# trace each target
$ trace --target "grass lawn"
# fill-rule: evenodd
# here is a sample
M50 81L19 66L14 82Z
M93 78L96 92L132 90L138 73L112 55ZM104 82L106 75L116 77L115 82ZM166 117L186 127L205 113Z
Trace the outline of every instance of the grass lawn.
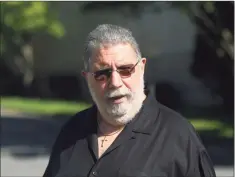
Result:
M24 112L38 114L43 115L62 114L73 114L86 108L90 105L89 104L82 102L75 102L59 101L51 100L37 99L33 99L14 97L1 97L1 105L2 107Z
M64 114L73 114L86 108L91 105L83 102L73 102L59 101L36 99L31 99L15 97L1 97L1 107L7 108L19 111L43 115ZM226 125L222 122L216 120L210 121L204 118L191 118L190 116L189 120L198 131L204 131L217 130L220 132L220 136L225 137L233 137L234 133L233 132L233 128Z

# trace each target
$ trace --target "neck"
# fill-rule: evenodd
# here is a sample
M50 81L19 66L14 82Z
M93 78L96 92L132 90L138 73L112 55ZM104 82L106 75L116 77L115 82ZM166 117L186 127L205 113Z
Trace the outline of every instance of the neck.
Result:
M118 131L124 128L125 125L118 125L110 123L103 118L99 112L98 114L98 125L100 130L102 134L108 135Z

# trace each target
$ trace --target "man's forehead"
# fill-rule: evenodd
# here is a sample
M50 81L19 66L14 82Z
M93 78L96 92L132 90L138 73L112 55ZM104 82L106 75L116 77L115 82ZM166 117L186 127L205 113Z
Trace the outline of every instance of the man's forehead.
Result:
M97 61L91 61L91 64L89 64L93 67L101 69L104 68L110 68L112 66L113 62L110 61L110 62L99 60L95 60ZM125 60L114 60L114 63L117 67L120 66L132 64L136 64L134 63L136 60L135 61L131 60L127 60L127 59Z
M136 54L132 48L129 48L126 46L119 45L121 46L107 48L103 48L97 49L93 52L92 57L90 60L91 64L90 62L91 65L106 66L110 66L113 62L117 65L131 64L137 60Z

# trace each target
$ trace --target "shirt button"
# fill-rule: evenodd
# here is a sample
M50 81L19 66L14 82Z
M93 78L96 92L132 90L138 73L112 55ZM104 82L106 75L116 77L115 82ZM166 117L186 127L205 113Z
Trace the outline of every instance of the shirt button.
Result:
M94 171L91 173L95 176L97 176L97 172L95 171Z

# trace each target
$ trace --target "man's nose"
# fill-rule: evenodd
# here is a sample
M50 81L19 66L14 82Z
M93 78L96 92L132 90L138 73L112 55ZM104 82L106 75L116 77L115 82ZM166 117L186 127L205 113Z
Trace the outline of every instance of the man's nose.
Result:
M109 87L112 88L117 88L121 87L123 83L122 84L122 80L120 74L116 71L114 71L111 73Z

